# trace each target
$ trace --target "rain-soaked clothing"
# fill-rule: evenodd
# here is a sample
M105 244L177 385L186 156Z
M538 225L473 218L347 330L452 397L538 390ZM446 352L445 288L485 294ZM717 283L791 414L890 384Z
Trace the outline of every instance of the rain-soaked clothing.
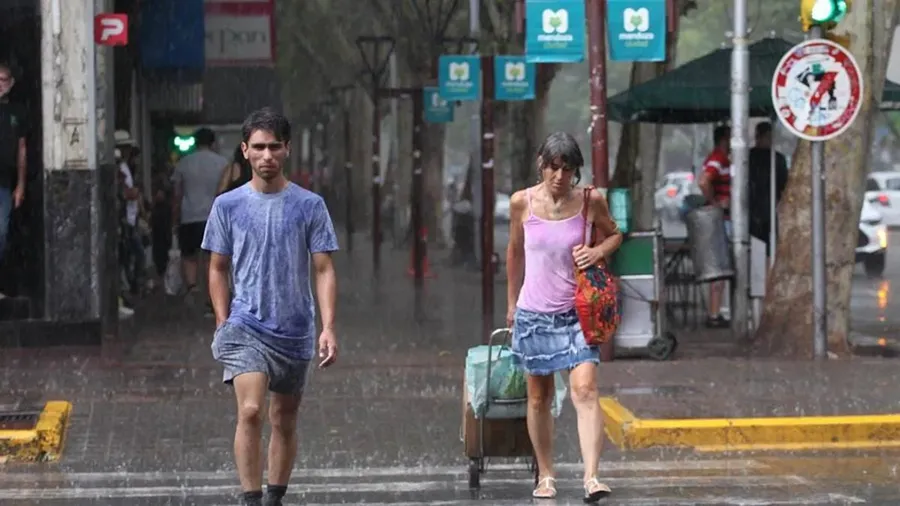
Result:
M248 329L246 335L265 341L265 347L291 358L310 361L314 355L315 337L315 304L310 285L310 254L336 251L338 247L335 231L324 201L317 195L291 183L282 191L275 193L260 193L247 184L217 197L212 207L203 242L203 249L231 257L234 292L228 323Z
M562 220L546 220L538 217L532 212L530 188L526 193L529 214L523 224L524 233L525 271L522 289L519 296L513 327L513 351L517 362L531 375L550 375L557 371L572 369L579 364L589 362L599 363L599 348L587 345L579 322L574 309L575 284L573 249L581 243L585 220L581 213Z

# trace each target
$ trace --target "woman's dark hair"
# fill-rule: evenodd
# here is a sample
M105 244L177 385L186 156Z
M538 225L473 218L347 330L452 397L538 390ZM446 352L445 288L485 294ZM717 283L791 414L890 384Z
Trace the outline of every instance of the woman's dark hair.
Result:
M240 169L239 176L231 181L225 191L229 191L243 185L252 179L252 168L249 161L245 158L240 143L236 147L233 155L232 164L237 164Z
M576 184L581 180L581 169L584 164L584 157L576 140L571 134L564 132L556 132L549 135L544 141L538 149L537 155L541 160L541 169L545 168L556 160L558 160L570 168L575 171L575 180Z
M251 135L256 131L260 130L270 132L274 135L277 140L281 142L289 142L291 138L291 127L289 122L285 116L277 112L273 108L266 107L250 113L244 121L242 125L242 140L247 143Z
M242 166L247 163L249 163L245 156L244 156L241 144L237 144L233 154L232 163Z

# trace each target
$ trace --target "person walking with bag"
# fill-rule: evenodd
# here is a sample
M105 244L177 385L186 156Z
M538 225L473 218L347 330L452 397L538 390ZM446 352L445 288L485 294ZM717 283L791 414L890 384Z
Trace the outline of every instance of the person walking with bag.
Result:
M552 455L554 372L568 370L572 400L577 413L579 439L583 461L585 502L595 502L610 494L610 488L599 481L597 476L603 437L597 374L600 357L599 344L612 337L619 320L615 284L604 262L621 244L622 236L611 216L605 199L597 190L577 186L584 160L576 140L565 132L550 134L539 149L537 158L538 184L515 193L511 199L510 237L507 253L508 297L507 325L513 328L512 348L518 364L526 371L528 400L527 425L540 472L538 483L533 492L534 498L554 498L557 494Z

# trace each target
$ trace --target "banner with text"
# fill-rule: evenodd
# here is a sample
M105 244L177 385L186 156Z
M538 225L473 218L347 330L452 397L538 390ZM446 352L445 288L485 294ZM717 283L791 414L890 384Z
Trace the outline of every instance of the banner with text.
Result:
M570 63L583 61L585 51L586 31L585 0L526 0L525 44L526 60L532 63Z
M481 57L477 55L442 55L439 59L439 69L438 76L440 97L448 101L478 101L480 97L481 65Z
M667 31L666 0L608 0L607 13L607 28L610 58L616 61L658 62L666 60L666 35Z
M426 87L423 89L424 97L424 120L429 123L449 123L454 121L454 109L452 104L440 97L440 91L438 87Z
M535 98L535 64L527 62L524 56L496 56L494 60L495 70L495 99L502 101L530 100Z

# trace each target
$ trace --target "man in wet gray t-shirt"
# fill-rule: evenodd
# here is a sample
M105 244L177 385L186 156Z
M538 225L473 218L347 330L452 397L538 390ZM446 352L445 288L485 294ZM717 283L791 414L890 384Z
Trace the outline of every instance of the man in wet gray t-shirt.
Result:
M245 506L282 506L297 448L296 426L299 407L311 364L318 348L319 368L329 367L337 358L337 344L334 329L336 278L330 254L338 249L335 231L323 198L285 179L283 168L290 149L290 125L282 115L265 108L250 115L242 125L243 153L253 169L251 182L215 198L201 247L211 252L209 284L217 325L212 346L213 357L224 366L224 381L234 387L238 408L235 455ZM272 394L267 414L272 428L266 496L262 495L261 435L267 389ZM321 312L322 330L316 342L315 299ZM312 295L310 273L315 272L316 299ZM234 277L234 299L230 298L229 275Z

